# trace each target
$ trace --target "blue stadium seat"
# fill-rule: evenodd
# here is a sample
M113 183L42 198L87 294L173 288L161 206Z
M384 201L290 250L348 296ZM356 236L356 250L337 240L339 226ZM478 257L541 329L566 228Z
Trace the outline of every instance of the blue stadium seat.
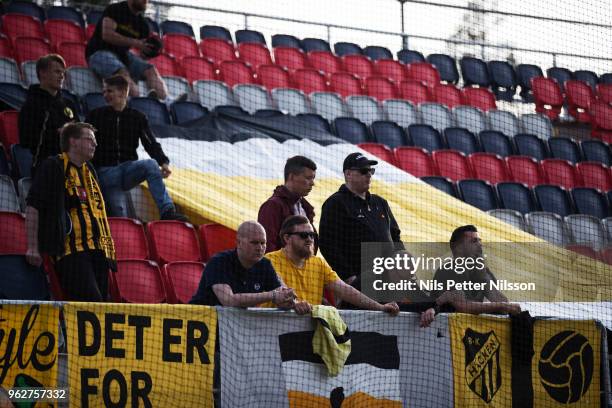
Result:
M596 86L599 81L597 74L591 71L587 70L576 70L578 71L574 71L574 79L582 81L587 83L592 88L593 92L596 92Z
M573 74L569 69L561 67L551 67L546 70L547 77L555 80L558 84L562 92L564 92L564 85L566 81L573 79Z
M600 83L607 84L612 84L612 73L605 73L600 76Z
M107 105L106 101L101 93L89 93L82 97L83 108L86 115L94 109L105 106Z
M211 25L205 25L200 27L200 39L209 38L215 38L222 39L227 41L232 42L231 34L227 28L219 26ZM186 34L192 36L194 34Z
M393 59L393 55L389 49L385 47L381 46L366 46L362 51L364 55L368 56L373 62L380 59Z
M22 86L18 84L10 83L0 83L0 98L4 103L12 108L17 110L21 108L26 99L27 95L27 90Z
M487 181L476 179L466 179L457 181L457 186L460 196L464 202L478 208L483 211L487 211L499 208L497 196L494 188Z
M47 9L47 19L54 19L71 21L75 22L81 26L81 27L85 27L85 22L82 14L73 7L61 6L54 6Z
M301 47L305 52L318 51L324 51L331 52L330 46L328 42L322 39L316 38L305 38L301 40Z
M262 33L258 31L245 29L235 31L236 44L245 43L259 43L265 45L267 45L265 38Z
M448 148L460 151L467 155L481 151L478 141L472 132L464 128L456 127L452 127L450 128L446 128L444 132Z
M516 91L517 83L517 76L513 66L506 61L488 61L488 67L491 84L492 89L497 99L512 102Z
M371 131L375 141L385 145L393 149L397 147L409 145L405 131L397 123L390 121L376 121L371 124Z
M160 25L160 30L162 35L168 34L170 33L187 35L188 36L195 37L193 29L191 25L185 22L181 21L167 20L163 20ZM205 38L205 35L200 37ZM231 34L230 39L231 41Z
M313 127L320 130L325 132L332 133L330 123L320 115L312 113L302 113L297 115L297 117L302 119L308 123Z
M358 45L354 43L346 42L338 42L334 44L334 52L337 56L341 57L347 55L362 55L362 48Z
M21 79L21 75L19 69L16 62L11 58L4 57L0 57L0 82L4 82L18 84L22 83ZM26 84L28 84L27 76L24 68L23 70L26 80ZM25 68L27 62L21 66Z
M459 74L457 69L456 62L453 58L448 55L444 54L431 54L427 56L427 61L436 67L440 74L440 79L448 83L456 84L459 80Z
M184 124L191 121L202 118L208 114L208 110L199 104L200 103L183 101L173 103L170 107L170 111L175 124L180 125Z
M523 231L527 231L527 228L525 220L522 214L516 211L507 209L495 209L493 210L487 211L488 214L494 217Z
M423 148L429 152L442 149L446 147L440 134L436 129L429 125L413 124L408 127L408 134L413 145L419 147Z
M414 50L403 49L397 52L398 61L399 61L405 64L410 64L414 62L426 62L425 58L421 52Z
M356 144L370 142L374 141L370 138L367 126L362 122L355 118L339 117L334 120L334 128L337 136L349 143Z
M600 162L609 167L611 166L612 162L612 153L609 145L599 140L593 140L586 140L581 142L581 147L586 161L591 161Z
M541 139L534 135L530 134L518 134L514 136L514 141L516 148L516 152L520 155L529 156L539 161L545 159L549 156L546 147L545 142Z
M296 37L292 35L282 34L276 34L272 36L272 48L281 47L287 47L301 49L301 41Z
M0 145L0 175L10 175L10 167L8 159L7 153L2 145Z
M245 115L249 115L249 113L239 106L231 105L219 105L215 107L214 108L214 113L222 115L238 116Z
M3 266L0 269L0 280L2 283L0 290L0 299L27 300L49 300L50 297L48 288L46 275L42 268L33 266L26 262L24 255L0 255L0 264Z
M571 190L571 194L578 214L584 214L593 216L602 219L608 217L610 214L609 204L607 199L602 193L595 189L583 187L578 187Z
M158 23L156 21L149 17L145 17L145 21L146 20L151 32L159 35L160 33L160 27Z
M554 185L536 185L533 190L537 199L540 208L544 211L557 214L562 217L564 217L573 213L573 207L567 192L561 187Z
M145 97L134 97L129 102L130 107L143 113L147 118L150 125L168 125L171 123L169 114L165 104L157 100Z
M472 57L464 57L460 59L460 64L464 85L467 86L477 85L481 87L488 87L490 84L490 79L487 66L483 60Z
M96 25L101 18L103 14L103 11L99 10L91 10L87 13L86 18L86 20L88 25Z
M501 205L502 208L514 210L519 212L523 215L533 211L537 211L538 209L535 199L531 190L525 185L521 183L509 182L502 182L497 184L497 190Z
M37 18L39 21L43 22L46 17L44 9L42 7L31 1L12 1L4 5L4 12L7 13L23 14Z
M32 154L28 148L23 147L18 144L11 145L11 157L12 157L14 166L13 167L15 173L16 179L27 177L31 177L31 170L33 159Z
M548 139L549 152L550 151L552 158L563 159L569 161L574 164L582 161L581 153L580 148L577 143L573 140L569 138L559 137L556 137Z
M420 178L421 180L441 191L447 193L453 197L458 198L456 188L453 182L449 179L444 177L438 176L425 176Z
M544 75L540 67L532 64L519 64L516 69L518 83L521 87L520 95L525 102L533 102L534 98L531 89L531 79L535 77L540 77Z
M514 154L512 142L510 138L501 132L497 131L486 130L479 133L480 144L484 152L496 154L502 157L506 157Z
M267 118L284 115L285 114L281 111L276 109L257 109L253 114L254 117L263 118Z

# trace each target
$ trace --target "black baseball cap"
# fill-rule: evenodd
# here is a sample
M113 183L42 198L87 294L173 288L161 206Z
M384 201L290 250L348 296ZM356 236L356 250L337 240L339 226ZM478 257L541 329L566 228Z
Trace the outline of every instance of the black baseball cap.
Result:
M369 159L359 152L355 152L348 155L345 159L343 165L343 170L364 168L370 166L379 164L374 160Z

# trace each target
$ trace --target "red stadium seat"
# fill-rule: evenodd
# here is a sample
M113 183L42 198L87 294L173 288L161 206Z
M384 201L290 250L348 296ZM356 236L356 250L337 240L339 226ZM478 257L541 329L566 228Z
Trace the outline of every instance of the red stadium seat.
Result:
M215 254L219 252L235 248L236 246L236 232L220 224L202 224L199 229L199 234L202 246L202 259L206 262Z
M416 177L431 176L439 175L434 163L426 150L418 147L399 147L395 149L395 156L398 167Z
M234 85L239 84L249 84L256 83L251 68L241 61L223 61L220 65L220 69L219 73L220 79L226 83L228 87L233 88Z
M362 85L360 79L355 75L350 73L342 72L336 72L331 75L330 80L330 87L332 91L338 93L344 98L354 95L362 95Z
M86 37L88 41L93 35L95 31L96 27L96 25L94 24L88 24L85 31Z
M86 67L88 66L87 62L85 58L85 51L86 47L84 43L76 42L64 42L59 44L57 48L57 52L64 58L67 67L77 66Z
M599 255L599 256L601 260L609 265L612 265L612 247L607 247L600 250Z
M576 169L582 180L582 185L585 187L596 188L603 192L606 192L612 190L612 177L610 173L610 169L601 163L597 162L581 162L576 164Z
M494 109L497 109L496 100L494 94L486 88L463 88L463 98L466 105L472 106L480 109L484 112Z
M608 143L612 143L612 106L606 103L600 101L596 101L592 103L590 112L592 120L592 127L591 134L593 137L601 139Z
M47 36L53 48L57 49L60 44L64 42L83 43L86 41L83 28L75 22L64 20L46 20L44 25Z
M4 57L13 59L15 58L14 53L11 42L10 41L7 37L1 36L0 37L0 57Z
M600 254L591 247L587 245L574 244L564 247L568 250L587 257L592 258L599 261L601 258Z
M358 147L372 154L392 165L397 166L394 153L389 147L383 144L379 143L359 143Z
M568 191L574 187L578 187L582 185L578 174L574 166L568 161L560 159L545 159L540 162L541 166L549 184L557 185L563 187Z
M288 88L292 87L291 81L287 70L282 67L275 65L261 65L257 70L257 76L260 83L270 91L276 88Z
M368 77L374 75L374 70L373 65L369 58L363 55L347 55L342 57L342 60L344 71L355 74L360 78L363 79Z
M24 255L27 250L27 239L25 222L25 218L21 213L0 211L0 225L2 226L0 229L0 255Z
M233 44L230 43L225 40L217 38L204 38L200 43L200 49L203 56L208 58L212 60L215 64L219 64L223 61L229 61L237 59L235 51Z
M531 84L536 106L536 112L545 114L552 120L558 119L563 103L563 96L557 82L550 78L542 77L536 77L531 79Z
M463 104L463 100L460 90L452 84L439 84L433 85L432 94L433 101L447 106L447 107L452 109L454 107Z
M342 71L342 64L340 59L336 56L330 52L326 51L313 51L308 54L308 61L311 67L318 70L324 72L328 76L334 73Z
M437 69L431 64L424 62L415 62L407 65L406 71L406 75L407 79L418 81L422 82L429 87L432 87L440 82L440 75Z
M186 78L190 84L198 80L217 80L217 76L215 66L210 60L200 57L188 57L183 58L181 61L181 65Z
M523 183L530 187L541 184L545 184L545 179L539 163L534 158L526 156L510 156L505 159L513 181Z
M324 75L319 71L312 69L297 69L293 75L293 81L297 88L304 92L305 95L308 95L312 92L325 92L328 90L326 81Z
M200 51L194 38L188 35L173 33L163 35L164 51L173 56L178 60L182 60L185 56L200 57Z
M45 38L43 26L39 20L31 16L9 13L4 15L0 18L2 30L2 32L10 38L14 46L18 37L33 37L41 39Z
M400 93L402 98L411 102L416 105L424 102L428 102L432 100L429 89L421 81L411 80L402 81L399 86Z
M491 153L474 153L469 156L469 160L475 176L476 178L485 180L494 185L500 182L512 181L512 178L505 162L501 157Z
M168 302L174 304L180 303L187 304L198 288L205 264L200 262L173 262L166 264L163 268L162 273L164 277Z
M160 264L177 261L199 261L201 260L196 231L192 225L188 223L177 221L152 221L147 224L148 234L151 246L152 257Z
M156 67L160 75L165 76L182 76L181 72L175 59L171 56L165 53L161 53L161 54L154 58L147 60Z
M18 45L15 49L16 56L18 65L26 61L35 61L39 58L52 52L49 42L45 39L34 37L19 37L15 40Z
M150 257L147 241L143 225L138 220L134 219L118 217L109 217L108 220L115 247L117 260L130 259L149 259Z
M274 50L274 54L275 64L279 66L285 67L292 71L300 69L308 68L308 64L305 57L304 53L300 50L295 48L289 47L275 47Z
M406 69L404 65L395 60L383 59L375 61L374 66L376 74L382 76L387 77L391 79L397 84L401 83L402 81L406 79Z
M251 42L247 42L241 43L238 46L239 59L246 63L250 65L253 70L257 70L258 66L272 64L272 59L269 50L263 44Z
M582 81L572 80L565 81L565 89L568 106L568 110L571 116L580 122L588 123L592 120L589 113L591 104L594 99L593 89L589 85Z
M113 295L119 297L112 300L118 302L156 304L167 302L167 297L165 292L161 273L158 266L155 262L148 260L121 260L117 262L118 271L112 274L112 281L111 285L116 286L110 290Z
M474 177L470 166L468 160L465 155L461 152L453 150L437 150L432 153L432 158L438 169L440 175L455 181L472 178Z
M379 76L370 76L365 79L364 84L364 93L375 98L380 102L389 99L394 99L398 97L398 91L393 81L385 77Z
M0 141L7 151L10 151L10 147L14 144L20 143L19 142L18 119L19 113L18 111L5 111L0 113Z
M603 102L610 104L612 104L612 84L601 83L597 85L597 99Z

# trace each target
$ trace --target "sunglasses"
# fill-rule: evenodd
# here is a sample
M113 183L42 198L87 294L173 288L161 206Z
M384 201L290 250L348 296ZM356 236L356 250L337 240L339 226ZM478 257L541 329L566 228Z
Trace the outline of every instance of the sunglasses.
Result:
M301 239L306 240L307 238L316 239L314 238L318 235L314 232L292 232L290 233L286 233L289 235L298 235Z
M372 175L374 174L376 169L374 168L359 168L357 169L355 168L351 169L359 172L359 173L363 175L367 175L368 173Z

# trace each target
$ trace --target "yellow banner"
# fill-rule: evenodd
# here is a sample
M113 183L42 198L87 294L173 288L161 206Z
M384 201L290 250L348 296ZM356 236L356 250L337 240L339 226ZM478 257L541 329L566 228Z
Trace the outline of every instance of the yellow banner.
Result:
M456 407L512 407L511 366L511 326L509 320L492 317L482 317L460 314L449 315L449 327L451 338L452 359L454 376L454 394Z
M158 305L70 303L64 306L66 322L69 360L68 371L71 405L75 407L136 406L154 407L175 406L213 407L213 374L217 319L216 309L210 307L186 305Z
M52 305L0 305L0 386L5 389L9 388L34 387L57 388L58 364L58 334L59 308Z
M532 363L532 377L534 396L534 407L578 406L583 407L600 407L600 366L601 334L594 321L547 320L541 320L534 324L534 357Z

